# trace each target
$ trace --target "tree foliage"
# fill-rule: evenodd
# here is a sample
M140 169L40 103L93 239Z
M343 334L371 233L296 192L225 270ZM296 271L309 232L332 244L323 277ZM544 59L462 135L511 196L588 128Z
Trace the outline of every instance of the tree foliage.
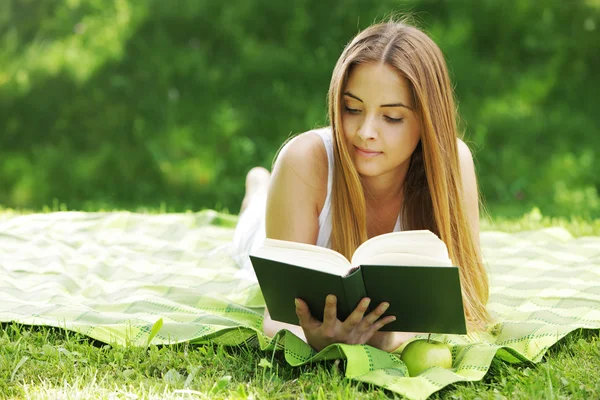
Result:
M392 14L412 13L417 24L429 33L445 52L455 85L466 140L475 155L482 192L491 210L510 215L538 206L544 214L600 216L598 153L600 146L600 114L596 112L600 85L600 2L492 0L443 2L427 0L398 1L349 1L298 0L290 3L255 0L233 3L202 0L157 1L121 0L6 0L0 3L0 194L0 204L21 207L40 207L57 199L76 209L103 202L112 206L156 205L164 201L175 209L226 208L237 212L243 193L245 172L255 164L269 167L281 143L290 136L327 123L326 94L332 69L344 46L357 31Z

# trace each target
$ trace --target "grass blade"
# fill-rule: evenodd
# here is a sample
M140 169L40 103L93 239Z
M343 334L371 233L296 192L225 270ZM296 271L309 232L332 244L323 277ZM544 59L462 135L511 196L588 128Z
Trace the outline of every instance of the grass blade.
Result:
M148 338L147 342L147 346L150 345L150 344L153 339L158 333L162 327L163 325L163 319L159 318L153 325Z
M11 382L13 381L15 376L18 371L29 358L30 357L24 356L23 356L19 362L17 364L13 370L11 376Z

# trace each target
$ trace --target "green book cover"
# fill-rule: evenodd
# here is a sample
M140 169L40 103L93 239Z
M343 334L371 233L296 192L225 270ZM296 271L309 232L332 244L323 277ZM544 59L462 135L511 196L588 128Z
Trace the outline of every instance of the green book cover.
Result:
M458 267L452 266L397 266L365 265L361 267L366 293L374 307L382 302L386 301L391 305L384 315L394 315L397 319L380 330L385 331L393 331L454 334L467 334L466 325Z
M376 265L364 265L347 276L342 276L277 261L251 256L251 260L268 309L272 319L298 325L294 302L295 297L303 299L308 305L312 315L322 321L326 295L333 294L337 297L337 311L339 320L344 321L356 307L361 299L365 297L371 298L371 306L375 307L385 301L391 305L384 315L396 315L396 321L386 325L380 330L388 331L466 334L466 328L459 276L457 267L380 266Z
M362 279L362 274L358 271L347 277L337 275L312 269L258 257L250 256L266 304L272 319L298 325L298 320L295 310L294 298L300 298L306 302L315 318L322 320L325 304L325 299L328 294L334 294L337 298L338 318L345 318L355 309L361 299L366 296L365 288Z
M383 327L382 331L467 334L458 266L452 266L445 245L436 235L429 231L405 231L381 235L367 241L357 249L351 262L335 251L313 245L270 239L265 240L265 244L250 256L266 305L273 320L294 324L298 324L294 300L299 297L307 303L312 315L322 321L327 294L334 294L337 298L337 317L343 322L365 296L371 298L371 309L383 302L388 302L390 306L384 315L394 315L397 319Z

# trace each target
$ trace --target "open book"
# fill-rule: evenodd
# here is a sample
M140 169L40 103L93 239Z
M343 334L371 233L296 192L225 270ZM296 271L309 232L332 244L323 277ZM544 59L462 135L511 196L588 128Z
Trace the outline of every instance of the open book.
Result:
M385 331L421 332L466 334L466 327L458 268L452 265L446 246L435 234L427 230L388 233L370 239L357 248L351 261L333 250L313 245L272 239L267 239L250 257L270 315L275 320L295 324L299 324L295 311L294 298L301 298L307 303L313 316L322 321L326 295L332 294L336 295L338 319L344 321L365 296L371 299L371 309L385 301L391 305L384 315L395 315L397 320L381 328Z

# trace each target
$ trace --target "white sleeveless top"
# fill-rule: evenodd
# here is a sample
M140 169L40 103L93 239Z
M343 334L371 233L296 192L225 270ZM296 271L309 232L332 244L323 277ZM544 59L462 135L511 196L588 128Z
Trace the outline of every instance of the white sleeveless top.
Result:
M327 153L328 161L328 171L327 194L324 204L319 216L319 229L317 241L317 246L330 248L330 242L332 230L332 225L331 202L333 179L334 163L332 132L330 126L312 131L320 136L323 141ZM401 231L402 229L400 215L398 215L393 231Z

